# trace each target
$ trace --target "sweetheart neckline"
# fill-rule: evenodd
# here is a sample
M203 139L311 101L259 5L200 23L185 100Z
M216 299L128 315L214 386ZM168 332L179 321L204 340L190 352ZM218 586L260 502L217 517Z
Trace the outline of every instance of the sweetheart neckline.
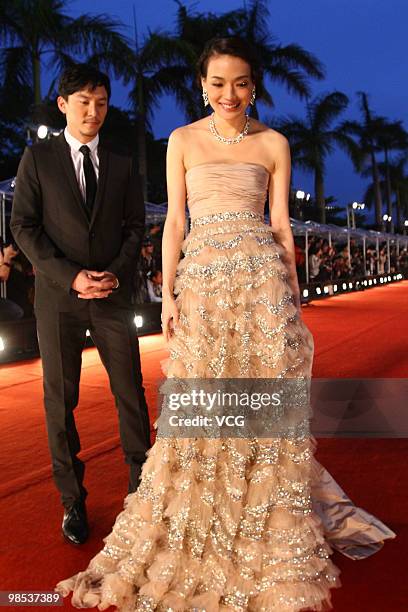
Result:
M270 174L269 170L262 164L255 162L206 162L194 165L185 171L185 177L190 171L203 166L214 166L225 165L229 166L246 165L255 166L262 169L265 173Z

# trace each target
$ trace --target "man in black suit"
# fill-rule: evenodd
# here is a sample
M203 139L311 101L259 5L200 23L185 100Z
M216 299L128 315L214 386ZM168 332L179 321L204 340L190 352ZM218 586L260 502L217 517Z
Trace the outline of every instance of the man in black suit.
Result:
M87 493L83 484L84 464L78 457L80 443L73 412L78 402L82 350L89 330L108 374L118 410L121 441L126 461L130 466L129 493L137 488L142 464L150 444L150 427L142 380L138 342L131 303L131 281L144 231L145 213L138 172L132 159L100 144L98 134L107 114L111 83L106 75L83 63L64 70L59 83L58 108L66 115L67 127L60 136L26 148L18 170L12 213L11 228L16 241L35 268L35 308L43 372L45 409L54 480L60 492L65 510L62 528L64 536L72 543L81 544L88 538L88 527L85 502Z

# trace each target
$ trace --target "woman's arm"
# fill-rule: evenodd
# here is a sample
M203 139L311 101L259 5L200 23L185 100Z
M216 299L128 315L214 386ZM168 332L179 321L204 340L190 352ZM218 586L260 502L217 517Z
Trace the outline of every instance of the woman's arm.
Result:
M167 178L168 210L163 230L162 251L162 272L163 276L162 295L162 324L163 334L168 342L174 329L178 322L178 310L174 299L173 292L176 269L180 258L181 246L184 238L185 224L185 207L186 201L185 170L183 160L183 127L172 132L168 140L167 157Z
M270 220L274 237L276 241L283 249L283 261L288 271L288 282L294 297L295 304L300 313L300 293L296 268L294 241L290 224L289 211L289 191L291 168L290 151L287 139L282 135L275 132L274 131L272 145L274 153L274 170L271 177L269 189L269 202Z

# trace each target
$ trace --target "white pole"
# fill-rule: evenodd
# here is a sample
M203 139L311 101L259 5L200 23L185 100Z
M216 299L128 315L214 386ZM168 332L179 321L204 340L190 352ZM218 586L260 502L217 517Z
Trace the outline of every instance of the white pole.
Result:
M306 280L306 284L310 283L309 282L309 271L308 252L308 231L306 228L305 237L305 264Z
M377 259L377 274L380 274L379 269L380 265L380 261L379 244L379 238L377 235L376 239L376 243Z

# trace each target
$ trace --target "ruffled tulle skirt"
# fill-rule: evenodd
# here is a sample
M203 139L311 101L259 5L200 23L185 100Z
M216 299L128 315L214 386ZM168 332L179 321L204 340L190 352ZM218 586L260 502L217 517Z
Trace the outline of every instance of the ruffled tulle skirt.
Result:
M367 556L381 546L382 540L395 535L379 521L355 506L314 458L315 440L306 433L268 438L173 438L160 436L160 432L146 459L138 491L128 496L103 549L94 557L85 571L57 585L64 596L73 591L72 605L104 609L113 604L123 611L230 611L243 612L319 610L330 609L330 589L339 586L339 571L331 561L330 534L337 548L358 550L357 556ZM313 345L312 336L300 318L293 303L280 247L274 241L271 229L252 211L231 211L196 219L183 246L184 257L178 265L175 289L181 319L170 344L170 358L163 364L167 378L272 379L307 379L311 372Z

